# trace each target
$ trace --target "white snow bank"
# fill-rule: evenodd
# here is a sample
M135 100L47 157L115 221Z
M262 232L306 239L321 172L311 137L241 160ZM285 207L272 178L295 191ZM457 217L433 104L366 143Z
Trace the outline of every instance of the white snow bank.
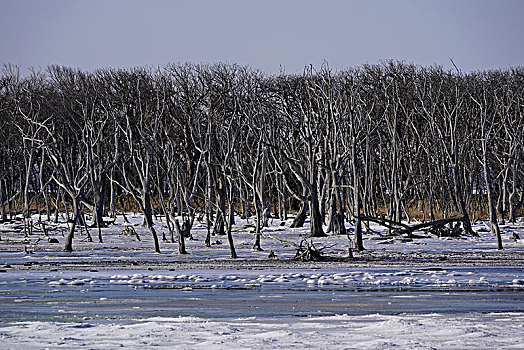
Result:
M106 288L110 285L127 285L131 287L159 288L163 286L173 288L191 287L196 288L219 288L310 289L330 289L343 290L389 288L455 288L470 289L503 288L524 289L524 270L520 268L495 268L456 267L447 269L437 268L363 268L358 270L346 269L325 269L321 271L301 270L301 273L273 270L266 274L257 274L250 270L236 271L232 274L227 274L228 270L222 270L218 276L214 270L193 271L193 274L178 274L167 271L163 274L136 273L132 275L122 274L114 274L108 275L111 271L93 273L77 272L68 274L64 272L48 273L18 272L25 281L30 281L33 285L46 282L49 287L80 286L88 284L94 287ZM82 274L87 274L86 278L78 278ZM22 283L19 281L9 281L13 283Z
M105 349L122 348L135 349L149 347L160 349L180 348L185 349L270 349L297 348L342 349L388 349L392 348L413 349L479 349L483 348L520 349L524 340L524 313L492 313L482 314L443 315L439 314L386 316L380 315L351 316L343 315L325 317L248 319L212 320L192 317L170 318L156 318L114 323L66 323L24 322L0 326L0 349L58 348L93 349Z

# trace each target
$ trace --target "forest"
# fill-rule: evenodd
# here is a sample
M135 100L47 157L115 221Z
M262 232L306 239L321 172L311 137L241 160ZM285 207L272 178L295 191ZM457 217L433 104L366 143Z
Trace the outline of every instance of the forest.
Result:
M466 73L437 66L424 67L400 62L390 61L334 71L327 64L317 69L308 65L301 74L267 74L248 67L231 64L170 64L162 67L110 68L88 72L68 67L54 66L22 76L17 66L5 65L0 77L0 220L7 221L17 215L29 218L34 212L56 221L64 212L70 222L63 249L71 252L78 225L97 227L98 241L103 242L102 228L112 223L109 219L133 210L141 212L154 241L154 252L160 252L159 239L178 243L179 253L186 253L184 240L190 237L195 220L205 220L207 230L205 245L209 247L212 235L224 235L235 259L234 234L235 216L254 218L253 250L261 250L262 231L269 219L294 217L290 227L300 227L310 220L310 236L348 235L357 251L365 249L362 237L369 231L369 222L379 223L392 232L432 224L449 224L451 233L475 235L471 224L480 219L487 220L502 250L500 223L518 220L524 201L524 67ZM169 232L156 232L155 221L165 216Z

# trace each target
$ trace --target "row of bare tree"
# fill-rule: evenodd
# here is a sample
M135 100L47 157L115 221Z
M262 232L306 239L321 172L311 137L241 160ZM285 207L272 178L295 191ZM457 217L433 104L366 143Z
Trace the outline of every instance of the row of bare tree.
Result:
M189 236L197 214L207 219L207 246L212 234L227 234L232 257L236 257L232 233L236 211L245 216L256 215L254 249L261 249L261 231L271 216L286 220L288 211L297 211L292 226L302 227L309 213L311 237L325 236L324 227L334 234L347 234L347 222L353 223L356 248L362 250L362 217L379 217L395 223L417 217L428 221L460 214L465 232L472 234L471 222L487 214L502 249L499 221L515 221L524 199L524 68L464 74L437 68L391 62L335 72L325 66L317 70L307 66L303 74L269 76L242 66L221 64L211 65L173 64L162 68L108 69L86 72L56 65L22 78L15 66L5 66L0 79L0 219L18 212L28 216L34 208L44 209L49 217L65 209L72 220L64 249L71 252L76 225L85 224L84 211L91 212L100 243L104 216L135 207L141 210L154 241L154 251L160 252L159 239L154 225L155 215L165 215L171 241L178 240L180 253L185 253L184 238Z

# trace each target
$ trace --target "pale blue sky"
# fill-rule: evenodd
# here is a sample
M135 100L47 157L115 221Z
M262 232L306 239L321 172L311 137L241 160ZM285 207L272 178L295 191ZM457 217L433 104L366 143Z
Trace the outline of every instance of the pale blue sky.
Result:
M524 0L359 0L355 1L269 0L170 0L88 0L0 0L0 64L9 63L18 64L25 70L31 66L43 68L49 64L59 64L91 70L100 67L128 67L142 65L163 65L170 62L224 62L246 64L269 73L277 73L282 65L288 73L300 72L306 64L321 65L324 60L335 69L392 59L425 65L438 64L450 67L450 57L464 71L497 68L505 68L524 64Z

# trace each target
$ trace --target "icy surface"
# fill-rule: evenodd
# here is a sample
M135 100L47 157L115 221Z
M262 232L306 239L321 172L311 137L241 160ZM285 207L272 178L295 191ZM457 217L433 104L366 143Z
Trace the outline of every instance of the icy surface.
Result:
M329 247L323 251L328 261L313 263L291 262L296 248L271 237L298 244L308 232L308 227L292 229L275 219L264 231L261 252L251 250L254 237L246 220L238 220L233 234L239 259L231 260L226 238L214 236L210 248L204 246L206 228L199 222L193 231L194 240L186 240L188 255L178 255L176 243L161 242L162 254L153 254L150 233L141 226L142 217L129 215L130 223L125 225L120 216L114 225L102 229L104 243L88 242L84 231L75 237L73 254L61 251L67 224L46 223L51 238L59 239L59 244L49 243L36 226L31 236L24 237L20 222L0 223L0 349L57 348L182 348L354 348L377 349L404 348L420 349L495 348L521 348L524 338L524 245L522 240L513 241L514 232L524 238L524 223L502 225L504 250L497 252L495 238L481 221L474 225L480 237L439 238L418 231L419 238L366 234L364 238L365 252L354 252L355 259L347 259L348 249L353 245L346 235L313 239L316 248ZM126 225L133 225L142 240L120 234ZM165 224L157 220L156 228L160 236L167 231ZM96 241L97 229L90 229L91 236ZM271 250L277 258L267 257Z
M469 314L465 316L445 316L438 314L384 316L380 315L313 317L298 319L260 319L256 318L223 320L214 320L191 317L171 318L153 318L139 321L95 323L91 322L70 323L24 322L0 327L0 349L35 349L50 348L101 349L153 347L163 349L179 348L184 349L277 349L300 348L339 349L477 349L482 348L521 349L524 330L524 313L505 314Z

